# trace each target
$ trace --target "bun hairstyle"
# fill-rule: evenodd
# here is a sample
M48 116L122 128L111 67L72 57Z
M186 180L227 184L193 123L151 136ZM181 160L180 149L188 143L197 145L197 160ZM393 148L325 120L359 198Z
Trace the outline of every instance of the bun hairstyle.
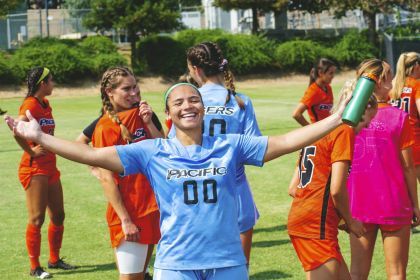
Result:
M411 75L416 64L420 64L420 54L415 52L407 52L401 54L399 58L397 63L393 89L391 90L390 95L391 99L400 99L402 91L407 77Z
M228 93L226 99L225 106L230 100L232 95L235 99L241 109L245 109L245 105L243 101L236 93L234 84L233 80L233 76L230 70L228 61L224 57L221 50L218 45L212 42L203 42L203 43L196 45L192 47L187 50L187 59L190 64L197 67L201 68L207 77L215 76L223 73L226 88L228 89Z
M331 67L336 66L334 62L326 58L320 58L315 65L311 68L310 75L309 86L316 81L316 80L319 76L319 72L326 73Z
M46 83L51 75L50 71L48 68L40 67L36 67L29 70L27 76L26 81L28 89L26 96L27 97L33 96L38 90L40 86L41 83L44 82Z
M100 89L101 93L101 97L103 108L103 113L108 115L109 118L115 123L120 126L121 130L121 135L124 141L131 143L133 139L132 135L126 127L126 126L122 124L121 120L119 119L114 107L110 101L109 97L106 91L108 89L115 89L120 85L122 77L134 76L131 70L125 67L111 67L105 71L102 77Z

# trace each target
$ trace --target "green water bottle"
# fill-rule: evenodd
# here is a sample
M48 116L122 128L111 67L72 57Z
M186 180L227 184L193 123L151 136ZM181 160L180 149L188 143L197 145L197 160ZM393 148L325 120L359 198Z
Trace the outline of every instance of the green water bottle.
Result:
M364 73L358 80L354 90L350 101L347 105L343 113L342 117L342 121L347 124L352 126L356 126L360 122L361 118L364 113L370 97L373 93L377 80L376 76L370 73Z

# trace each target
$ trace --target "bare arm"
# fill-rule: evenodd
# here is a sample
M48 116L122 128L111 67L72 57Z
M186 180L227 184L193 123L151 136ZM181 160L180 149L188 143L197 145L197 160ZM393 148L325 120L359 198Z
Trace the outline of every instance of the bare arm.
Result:
M32 116L28 110L26 113L29 122L15 120L9 116L5 116L6 123L16 136L38 143L48 150L63 157L73 161L103 168L119 173L123 172L123 167L118 155L115 147L108 147L96 149L84 144L61 139L42 132L38 123Z
M304 126L309 125L309 123L305 118L303 115L303 114L307 109L306 105L302 104L304 103L299 103L292 114L292 116L300 125Z
M347 187L346 185L349 166L349 161L339 161L332 164L332 170L330 187L330 191L331 197L335 207L339 213L346 223L349 230L355 234L358 237L362 236L365 232L363 225L360 221L353 219L349 207L349 201Z
M33 147L30 146L28 142L24 139L15 135L14 137L19 146L32 157L37 157L45 154L47 152L46 151L41 145L37 145ZM22 115L18 117L18 120L24 121L28 121L27 117Z
M417 190L417 181L415 169L413 159L411 146L409 148L401 150L401 156L400 156L404 174L405 179L408 189L410 199L412 203L413 209L414 219L413 226L416 226L420 224L420 215L418 199Z
M277 136L270 136L268 139L268 144L266 152L264 158L264 162L266 162L281 156L298 150L317 141L342 124L341 118L341 114L334 114L320 121L313 124L296 129L283 135Z
M286 154L300 149L317 141L339 126L342 122L341 117L344 110L351 98L351 94L343 94L338 105L335 113L320 121L297 129L283 135L277 136L272 136L268 138L268 143L266 152L264 156L264 162L266 162Z
M130 216L125 206L120 193L113 177L113 173L107 170L103 169L99 169L99 179L103 188L105 196L117 214L121 221L122 225L122 229L125 236L125 240L130 241L137 241L139 238L139 231L136 225L132 221Z

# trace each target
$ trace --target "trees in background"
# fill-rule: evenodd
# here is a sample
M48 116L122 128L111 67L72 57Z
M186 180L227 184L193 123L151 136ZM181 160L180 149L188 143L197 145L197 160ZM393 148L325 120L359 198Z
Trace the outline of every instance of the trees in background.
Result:
M126 30L131 47L131 59L132 67L136 68L137 64L136 55L137 51L136 46L136 42L139 37L161 32L169 32L178 29L181 25L179 7L178 1L174 0L158 0L160 1L148 0L139 1L133 0L90 0L90 6L91 10L86 16L83 23L88 27L100 31L110 30L111 28L118 29L122 29Z
M20 5L22 1L20 0L0 0L0 17L7 15L8 13L12 11Z

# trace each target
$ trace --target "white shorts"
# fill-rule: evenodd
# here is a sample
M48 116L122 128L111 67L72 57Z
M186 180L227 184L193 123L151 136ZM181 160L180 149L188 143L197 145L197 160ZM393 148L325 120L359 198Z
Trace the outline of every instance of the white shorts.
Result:
M115 250L115 254L116 256L118 269L120 274L128 274L143 273L148 250L148 244L141 244L136 242L122 241L120 245Z

